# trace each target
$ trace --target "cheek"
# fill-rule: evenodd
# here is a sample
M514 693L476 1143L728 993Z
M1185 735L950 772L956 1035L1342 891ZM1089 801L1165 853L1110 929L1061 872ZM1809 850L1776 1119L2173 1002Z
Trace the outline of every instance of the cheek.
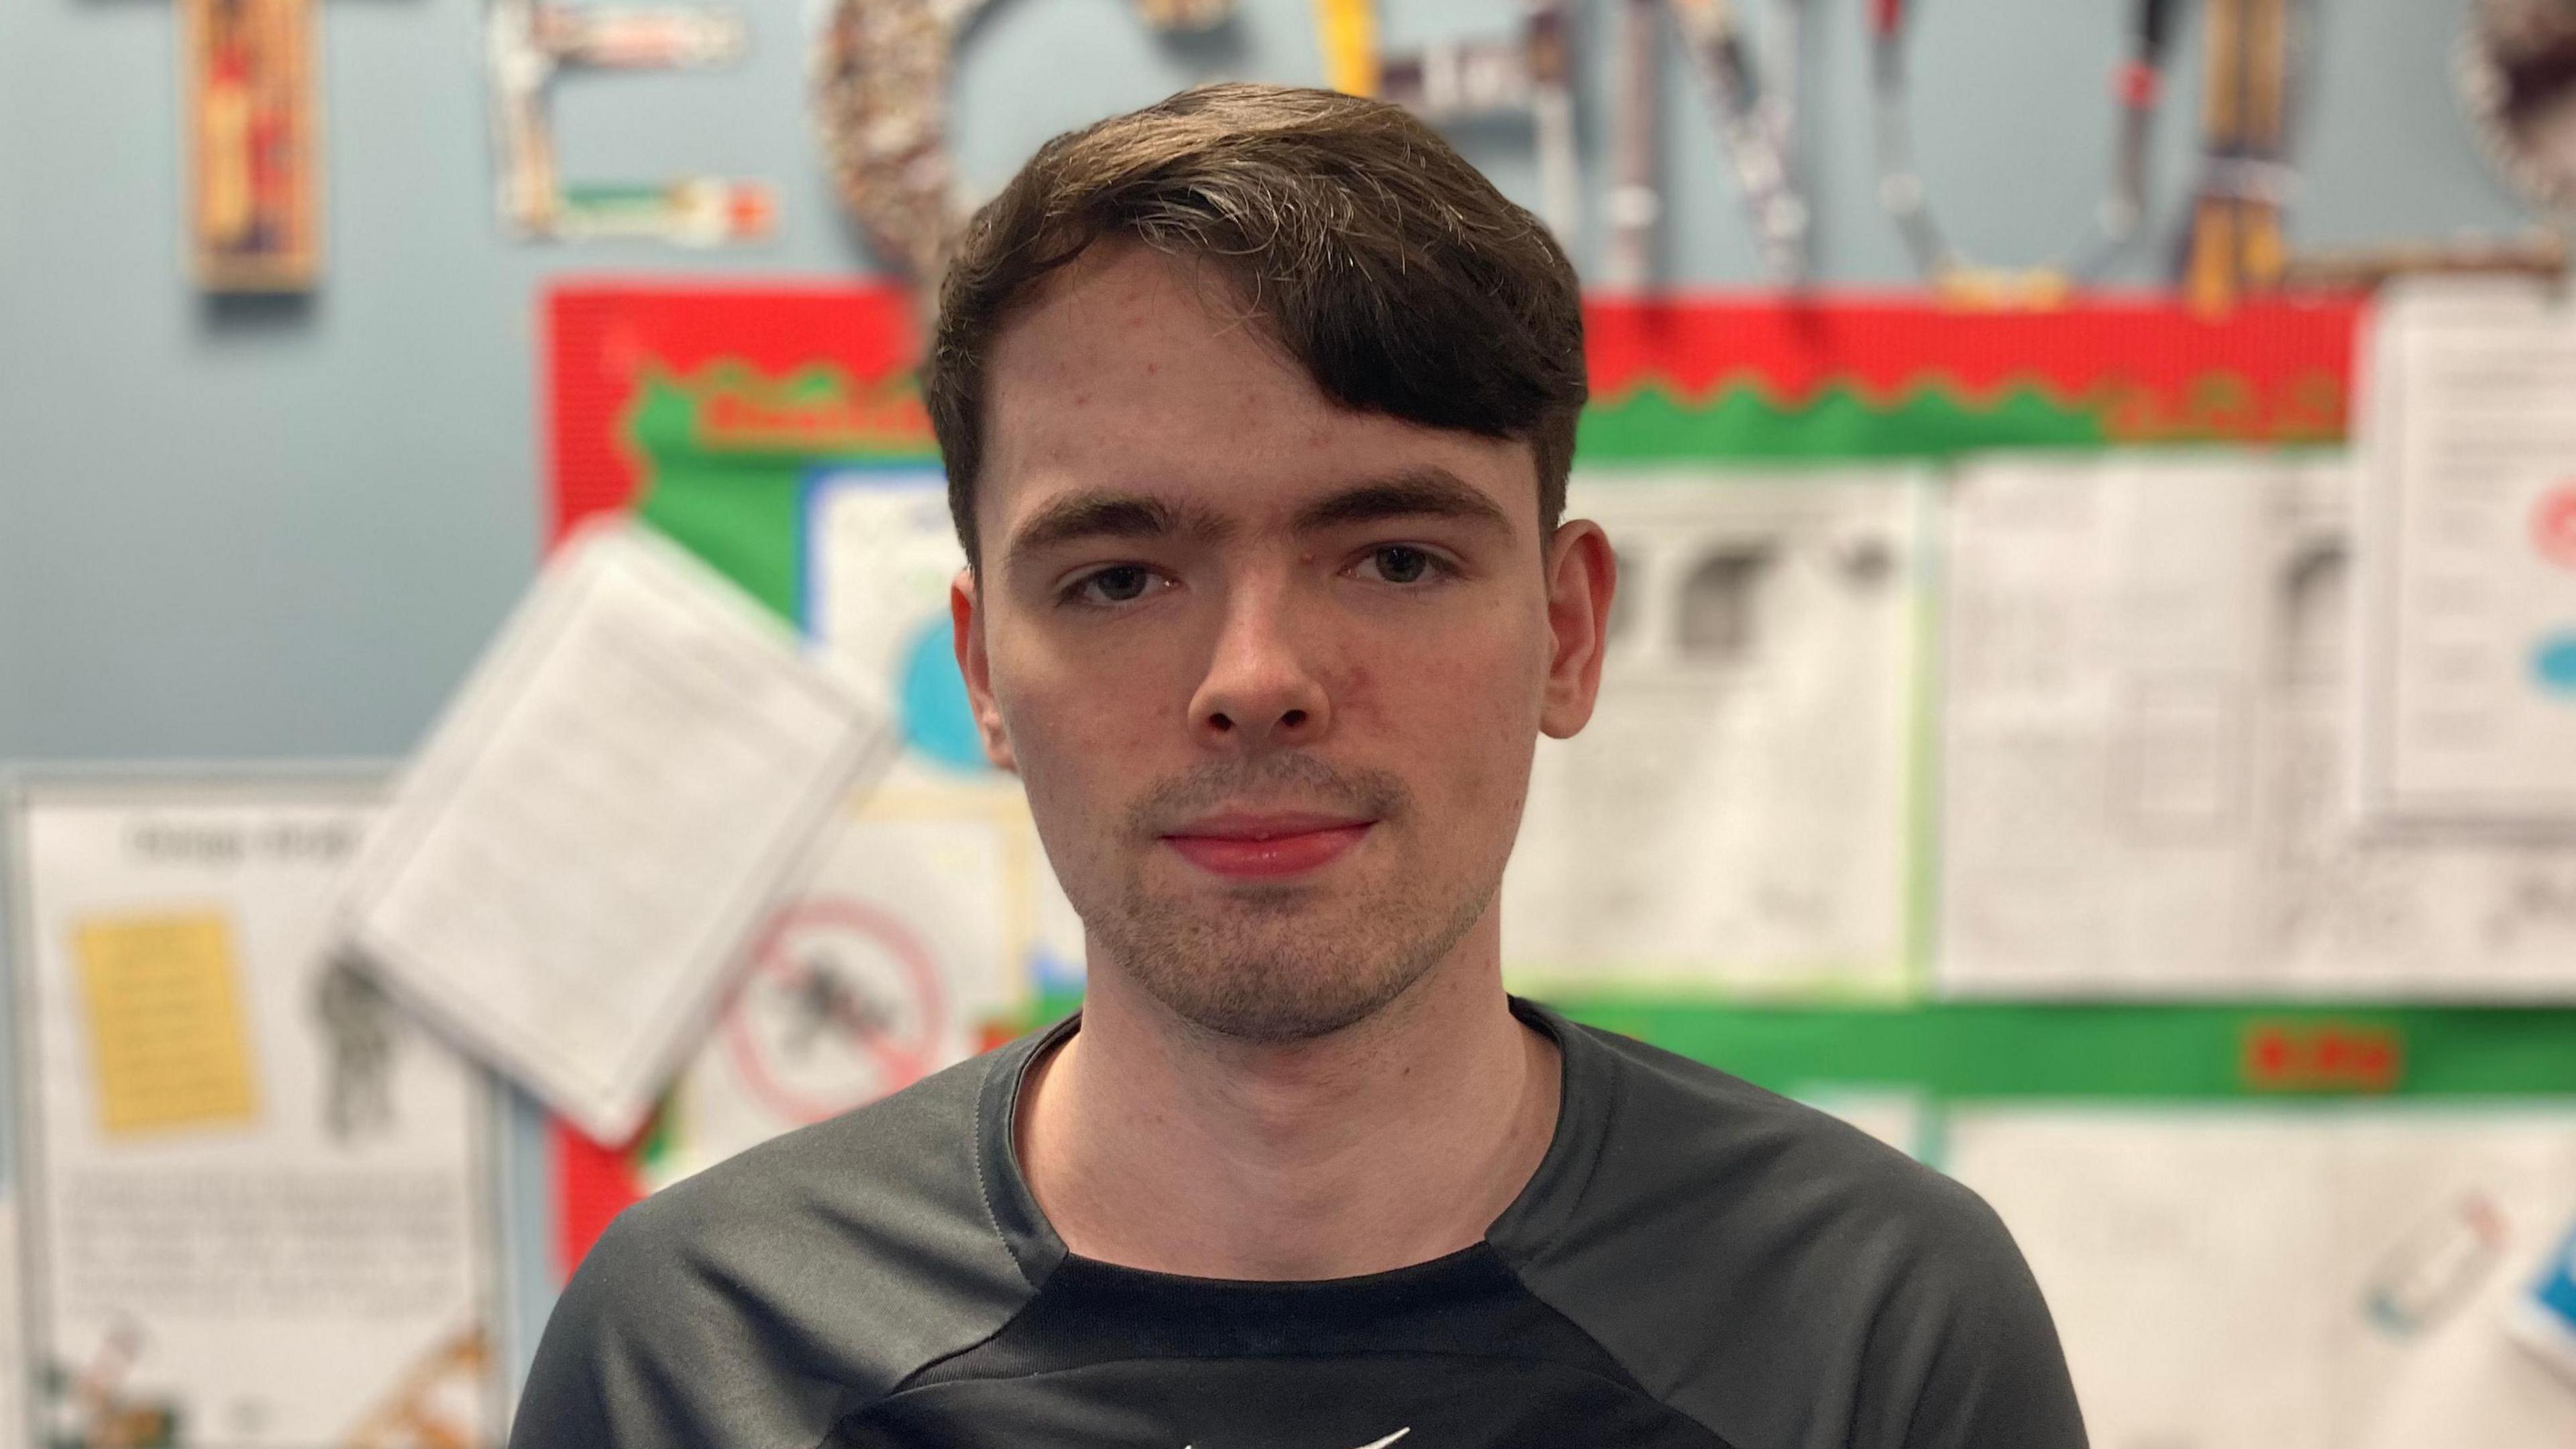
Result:
M1393 746L1419 791L1435 792L1444 803L1443 815L1510 804L1523 784L1537 731L1546 652L1501 614L1492 625L1446 630L1431 636L1401 636L1391 647L1369 651L1348 669L1337 692L1337 714L1343 728L1361 740Z
M1104 821L1103 809L1117 809L1140 779L1151 778L1151 759L1183 707L1167 700L1168 686L1132 660L1111 660L1041 647L996 650L992 676L996 702L1034 805L1064 808L1064 817Z

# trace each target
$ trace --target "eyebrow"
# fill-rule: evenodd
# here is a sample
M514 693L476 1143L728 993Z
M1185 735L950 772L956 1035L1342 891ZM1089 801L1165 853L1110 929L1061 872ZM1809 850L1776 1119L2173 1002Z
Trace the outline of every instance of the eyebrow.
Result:
M1065 543L1092 538L1140 539L1185 534L1206 538L1219 538L1233 531L1229 521L1198 510L1177 508L1168 501L1147 495L1097 490L1072 494L1049 502L1015 533L1006 554L1013 564Z
M1020 527L1007 546L1006 559L1015 565L1068 542L1102 538L1144 539L1182 535L1219 541L1236 531L1232 521L1208 511L1180 506L1148 494L1092 489L1052 500ZM1416 468L1353 485L1307 504L1295 516L1292 527L1300 533L1408 517L1444 517L1509 531L1509 517L1495 502L1453 473L1437 466Z
M1313 502L1299 511L1293 524L1300 533L1398 518L1433 517L1456 519L1509 532L1510 518L1491 498L1444 468L1422 467L1361 483Z

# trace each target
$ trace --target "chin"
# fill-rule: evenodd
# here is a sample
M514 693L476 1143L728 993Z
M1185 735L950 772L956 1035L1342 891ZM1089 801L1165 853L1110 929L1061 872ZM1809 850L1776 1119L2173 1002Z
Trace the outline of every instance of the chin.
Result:
M1327 1039L1369 1020L1402 996L1420 976L1333 985L1285 981L1265 970L1182 984L1145 982L1146 989L1172 1014L1209 1035L1254 1045L1287 1046Z
M1334 898L1314 883L1234 887L1220 900L1126 912L1099 935L1112 960L1173 1016L1217 1037L1263 1045L1289 1045L1333 1036L1378 1015L1440 967L1484 912L1490 891L1444 910L1423 899Z

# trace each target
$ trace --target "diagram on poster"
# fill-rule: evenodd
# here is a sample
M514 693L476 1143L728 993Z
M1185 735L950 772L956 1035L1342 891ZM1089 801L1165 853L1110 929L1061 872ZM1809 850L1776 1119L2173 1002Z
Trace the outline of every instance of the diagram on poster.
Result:
M2576 1214L2576 1111L2551 1108L2363 1108L2303 1111L1994 1108L1957 1112L1948 1122L1946 1166L1997 1209L2033 1266L2064 1343L2092 1442L2101 1449L2404 1449L2433 1444L2539 1449L2576 1442L2576 1387L2513 1338L2512 1314Z
M22 785L7 805L24 1180L29 1355L46 1444L301 1449L495 1442L501 1433L489 1095L481 1075L327 951L331 887L382 808L381 776L317 772L47 778Z
M755 933L714 1036L692 1056L640 1157L646 1185L657 1188L776 1135L854 1109L962 1059L1021 1026L1035 990L1079 983L1081 932L1048 867L1017 779L986 763L952 650L948 588L965 562L948 515L944 479L935 467L850 465L820 472L808 482L800 596L819 659L859 693L886 701L901 746L883 781L851 796L825 830L816 857Z
M806 482L801 587L805 625L823 662L873 697L886 699L901 746L882 789L912 817L926 817L945 807L973 822L1009 821L1005 834L1036 839L1020 781L987 762L954 653L949 591L966 561L948 512L944 474L933 465L852 466L820 470ZM1081 927L1040 851L1027 875L1009 880L1011 895L990 907L1001 918L1028 921L1027 936L1010 944L1022 961L1021 974L1039 989L1077 990L1084 970Z
M1941 985L1954 992L2116 995L2273 993L2527 999L2576 996L2576 849L2530 840L2365 836L2344 801L2354 731L2350 708L2350 471L2338 460L2236 453L2177 460L2047 458L1973 464L1957 477L1948 522L1948 666L1944 683Z
M876 703L805 660L791 635L730 583L641 524L596 527L568 545L507 627L409 769L385 820L352 866L341 908L347 942L394 991L605 1143L630 1139L710 1018L733 963L838 799L874 766L885 737Z
M2357 774L2362 811L2376 823L2505 827L2576 839L2576 409L2576 314L2553 284L2491 280L2410 284L2383 297L2368 333L2368 382L2356 431L2363 478L2359 519L2363 655L2358 687L2363 728Z
M1029 1005L1034 908L1044 861L1020 800L1006 791L905 786L854 797L828 832L829 844L812 873L776 908L758 935L713 1039L695 1055L667 1102L641 1162L647 1185L657 1188L774 1136L862 1106L981 1051L993 1037L1015 1035Z
M1906 916L1924 488L1917 474L1584 476L1574 481L1567 514L1601 522L1618 553L1621 571L1597 711L1576 738L1541 742L1517 848L1504 882L1505 963L1517 986L1654 983L1755 993L1899 994L1908 987Z

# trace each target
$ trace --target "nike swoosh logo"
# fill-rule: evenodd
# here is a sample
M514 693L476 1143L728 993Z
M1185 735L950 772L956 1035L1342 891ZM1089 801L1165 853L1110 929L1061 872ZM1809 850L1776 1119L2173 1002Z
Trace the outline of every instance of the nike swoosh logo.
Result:
M1410 1433L1410 1427L1407 1426L1367 1445L1359 1446L1359 1449L1385 1449L1403 1439ZM1192 1449L1192 1446L1185 1446L1185 1449Z

